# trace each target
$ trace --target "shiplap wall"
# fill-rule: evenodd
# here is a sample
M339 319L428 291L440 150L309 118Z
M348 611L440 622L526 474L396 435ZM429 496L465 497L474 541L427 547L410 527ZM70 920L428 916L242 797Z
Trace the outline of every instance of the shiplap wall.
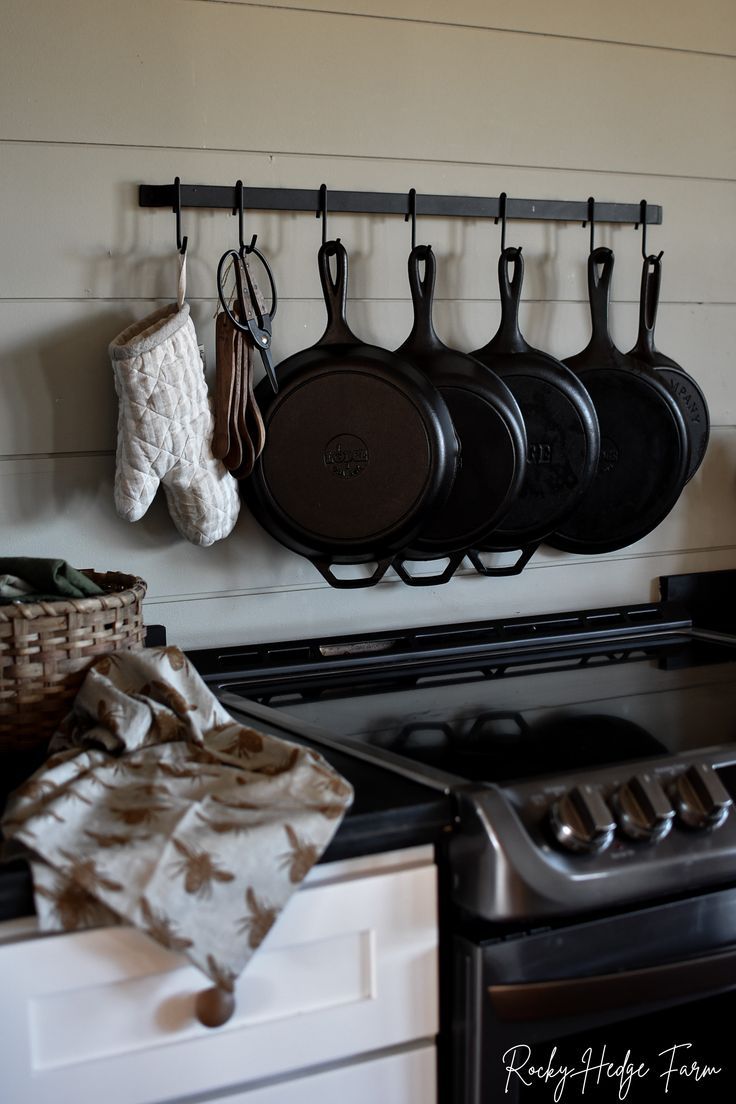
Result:
M76 565L136 572L149 581L147 620L165 622L172 640L190 646L539 612L654 597L660 573L736 567L736 266L732 257L736 208L736 6L732 0L636 0L454 0L355 0L245 3L195 0L0 0L0 379L0 546L6 553L62 555ZM615 555L585 559L542 550L516 580L485 580L467 571L445 587L410 590L391 576L370 591L331 591L309 563L279 547L243 513L231 538L206 550L181 541L160 501L133 527L115 517L112 500L116 409L106 344L122 328L175 294L174 216L137 207L137 184L170 182L177 173L184 182L345 188L466 194L637 201L643 197L664 206L665 225L650 230L649 247L665 251L657 344L696 375L708 395L714 426L708 458L668 519L646 539ZM585 266L588 236L578 225L523 223L509 225L508 242L523 245L526 265L522 327L531 342L561 357L579 351L589 336ZM496 275L498 228L479 221L426 219L417 231L439 256L436 325L445 340L464 350L479 346L496 330L499 314ZM330 218L330 235L341 236L351 254L349 320L358 334L391 348L401 343L411 326L406 267L408 231L400 218ZM309 215L252 215L246 222L272 260L282 297L275 336L276 359L318 339L325 321L315 263L320 225ZM212 368L215 265L236 234L235 221L223 211L183 212L189 241L189 299ZM631 227L600 227L598 240L616 251L611 329L622 348L634 343L640 273L640 240Z

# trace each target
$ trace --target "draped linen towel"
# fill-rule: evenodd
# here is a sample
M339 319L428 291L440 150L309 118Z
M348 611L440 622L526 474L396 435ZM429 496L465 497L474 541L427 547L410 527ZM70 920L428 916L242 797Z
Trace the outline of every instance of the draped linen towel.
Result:
M178 648L170 647L104 655L90 669L69 714L52 741L48 762L10 797L2 827L6 836L21 841L44 861L32 863L37 911L41 930L72 930L127 920L166 947L183 953L221 989L232 993L234 981L272 926L284 906L328 844L352 800L352 788L317 752L241 725L229 716Z

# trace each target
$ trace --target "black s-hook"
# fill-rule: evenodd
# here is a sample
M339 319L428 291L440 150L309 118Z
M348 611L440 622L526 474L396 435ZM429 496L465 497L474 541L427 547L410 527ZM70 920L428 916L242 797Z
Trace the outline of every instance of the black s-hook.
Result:
M327 214L326 201L327 186L324 183L320 186L318 198L318 208L315 216L322 219L322 246L326 243L327 238L326 225Z
M590 252L594 252L595 224L595 201L594 197L590 196L587 202L587 219L581 224L584 229L588 223L590 223Z
M411 221L411 235L412 251L416 246L416 188L410 188L408 195L408 210L405 216L405 222Z
M322 245L325 245L327 238L327 186L323 183L320 187L318 197L318 209L315 216L322 219ZM340 243L340 237L335 240Z
M243 233L244 215L244 190L242 180L238 180L235 187L236 203L232 210L233 215L238 214L238 230L240 254L241 258L253 252L256 247L257 235L253 235L249 245L245 244Z
M174 205L172 209L176 216L176 230L177 250L183 257L186 253L189 238L185 235L182 240L181 231L181 189L180 178L177 176L174 181L174 188L175 192Z
M643 198L640 202L640 210L639 221L634 225L634 229L638 230L640 223L642 228L642 257L645 262L650 258L647 252L646 238L647 232L647 201ZM656 259L658 263L664 254L661 250Z
M496 226L501 219L501 253L505 251L507 212L507 193L503 192L499 195L498 202L498 214L493 221Z

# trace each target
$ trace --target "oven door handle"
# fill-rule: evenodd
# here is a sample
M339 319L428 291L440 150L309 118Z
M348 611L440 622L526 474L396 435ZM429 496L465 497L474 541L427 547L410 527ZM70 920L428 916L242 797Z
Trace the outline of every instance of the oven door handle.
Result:
M716 954L687 960L607 974L530 983L489 985L488 990L497 1019L503 1022L526 1022L557 1019L673 1000L678 1002L713 995L736 986L736 948Z

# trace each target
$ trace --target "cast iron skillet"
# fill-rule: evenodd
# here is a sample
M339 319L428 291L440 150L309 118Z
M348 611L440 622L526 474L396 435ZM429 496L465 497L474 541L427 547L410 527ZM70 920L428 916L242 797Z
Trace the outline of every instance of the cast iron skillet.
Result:
M687 482L691 479L701 464L708 444L710 425L708 406L703 392L695 381L680 365L657 349L654 342L654 331L658 307L661 278L661 256L649 255L644 261L642 271L638 339L628 354L647 366L655 369L659 377L665 382L678 404L685 420L690 442L690 461L687 473Z
M610 248L598 247L588 257L588 281L592 323L591 340L584 351L564 361L586 385L596 407L601 433L601 453L595 478L577 508L546 542L554 547L569 552L589 554L609 552L631 544L645 536L661 522L677 501L687 476L690 447L683 415L664 381L654 371L615 347L608 330L608 306L614 258Z
M479 551L522 551L512 568L490 569L485 567L476 552L469 555L476 569L486 574L515 574L521 571L542 540L556 529L577 505L594 478L600 447L599 427L594 405L584 385L571 370L549 355L530 346L520 333L518 319L524 268L520 249L509 247L502 251L498 265L502 321L496 334L487 345L471 354L498 374L511 390L521 409L527 432L527 456L526 473L520 494L496 531L475 545Z
M526 436L521 412L510 390L489 370L470 357L446 346L435 333L432 318L436 263L431 246L415 246L409 255L408 272L414 310L414 323L410 335L397 352L422 371L441 394L450 412L461 446L461 463L448 499L433 515L414 540L394 561L393 567L408 585L431 585L448 581L470 548L490 532L515 499L522 482L526 452ZM446 558L449 562L441 574L411 576L404 561ZM424 262L424 277L420 278L420 262Z
M278 367L279 393L275 397L266 379L255 391L266 425L266 444L249 480L241 482L242 493L254 517L278 541L309 559L332 586L345 589L372 585L382 577L396 552L409 545L450 492L456 469L459 444L444 400L423 374L394 353L361 342L349 329L345 316L348 260L340 240L323 243L317 258L327 312L327 328L315 346L290 356ZM374 573L365 579L341 579L332 572L333 563L377 563ZM336 259L336 277L331 277L330 258Z

